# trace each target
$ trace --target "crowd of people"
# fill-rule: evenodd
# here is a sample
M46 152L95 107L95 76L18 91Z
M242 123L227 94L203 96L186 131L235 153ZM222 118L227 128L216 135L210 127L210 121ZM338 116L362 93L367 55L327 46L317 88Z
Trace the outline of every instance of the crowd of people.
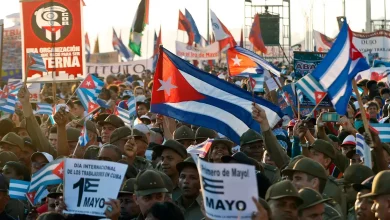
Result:
M67 207L64 201L63 184L47 186L49 193L37 206L8 196L10 179L30 181L32 175L57 158L73 158L108 161L127 164L128 168L118 197L107 201L106 218L114 220L124 219L194 220L207 219L201 191L201 180L195 161L186 151L189 146L202 143L208 139L213 139L212 145L203 159L213 163L237 163L255 166L258 186L258 198L252 198L258 210L253 213L252 219L261 220L269 219L278 220L293 219L308 220L316 219L381 220L390 219L390 162L390 145L383 143L376 132L365 133L361 117L365 117L372 123L390 123L390 90L386 84L367 80L360 81L358 85L362 89L366 115L361 114L355 98L351 97L347 114L340 117L339 122L323 122L322 117L323 111L314 118L299 117L289 120L281 120L275 127L270 127L266 113L260 106L253 104L252 118L260 124L261 133L250 129L241 136L240 143L234 143L226 137L213 130L184 123L168 117L150 112L150 105L153 82L153 75L149 70L140 76L111 75L104 79L105 85L99 96L112 107L106 109L100 108L90 116L74 94L78 83L44 84L40 99L51 104L61 105L51 119L46 115L34 114L35 105L29 102L30 93L24 85L17 94L21 106L13 114L2 118L0 124L0 220L16 219L23 220L100 219L100 217L64 213ZM132 127L126 126L123 120L114 113L116 105L128 109L126 100L135 96L137 116ZM356 150L356 137L357 133L364 134L365 140L371 148L372 167L367 166ZM89 142L82 148L79 143L80 132L85 123ZM246 79L224 77L247 90ZM221 69L210 74L223 76L225 70ZM255 94L271 99L263 93ZM292 83L287 77L284 83Z

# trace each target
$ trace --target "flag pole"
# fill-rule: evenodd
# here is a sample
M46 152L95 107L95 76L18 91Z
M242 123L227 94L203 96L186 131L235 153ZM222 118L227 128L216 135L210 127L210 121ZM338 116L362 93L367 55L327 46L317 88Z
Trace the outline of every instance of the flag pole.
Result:
M322 98L316 105L308 115L307 114L306 120L308 120L314 112L316 109L325 98L327 95L326 93L326 95L322 97Z
M289 99L287 100L291 103L289 103L285 100L286 103L291 106L292 109L294 113L298 118L299 116L298 117L299 113L298 111L297 113L297 110L294 105L291 101L291 99ZM279 90L283 92L283 90L280 84L280 81L278 82L272 72L270 72L270 74L272 78L278 86Z
M27 55L25 67L25 73L24 79L23 81L25 87L27 83L28 74L29 70L30 61L31 57L30 59L30 53L27 54Z

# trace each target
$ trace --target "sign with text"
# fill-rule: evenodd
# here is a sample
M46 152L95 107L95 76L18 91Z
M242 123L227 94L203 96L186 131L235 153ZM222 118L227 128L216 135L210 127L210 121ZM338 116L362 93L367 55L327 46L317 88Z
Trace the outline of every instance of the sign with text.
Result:
M113 199L117 198L125 173L128 165L119 163L105 161L73 159L67 158L65 161L65 174L64 197L67 208L67 214L81 214L97 216L105 216L104 213L106 209L106 205L104 204L109 198Z
M98 73L99 77L107 77L108 75L121 73L122 74L140 75L147 69L152 69L153 61L152 59L147 59L143 60L140 60L132 61L117 63L98 63L100 64L87 63L87 64L86 70L88 74Z
M294 67L295 79L299 79L304 76L313 72L313 71L323 59L325 57L326 53L316 52L302 52L294 51Z
M176 41L176 55L180 57L184 57L184 59L189 60L211 60L218 59L219 57L219 43L217 42L211 44L205 47L197 47L191 46L186 43Z
M71 1L65 0L42 0L40 1L29 1L21 2L22 40L23 44L22 53L22 64L23 70L32 63L27 63L27 53L34 53L40 54L44 62L48 72L42 72L31 70L26 73L28 82L70 81L86 77L84 69L85 65L85 53L82 14L82 0Z
M41 86L40 83L30 83L32 84L27 84L28 89L30 93L30 103L36 103L41 101L40 98L40 90Z
M252 197L258 198L258 191L255 167L250 165L238 164L210 163L200 159L198 159L198 171L201 178L204 205L207 217L217 220L220 219L251 219L253 212L258 210L252 200Z
M368 33L362 33L354 32L353 42L356 48L366 57L370 57L370 54L376 54L376 56L389 60L390 58L390 31L383 30L379 30L374 32Z
M90 54L89 64L90 63L118 63L119 61L119 55L117 51L112 51L114 52L98 53Z

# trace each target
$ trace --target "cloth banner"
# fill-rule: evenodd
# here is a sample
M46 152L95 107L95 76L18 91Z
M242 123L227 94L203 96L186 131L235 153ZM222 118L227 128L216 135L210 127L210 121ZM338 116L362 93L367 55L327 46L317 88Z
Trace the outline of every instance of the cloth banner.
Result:
M377 31L369 33L362 33L354 32L354 35L353 42L356 48L367 58L371 57L370 54L375 54L375 56L378 56L386 60L390 60L390 31L380 30Z
M141 60L131 61L119 63L101 63L97 64L87 63L87 67L86 70L88 74L96 73L101 77L107 77L108 75L121 73L124 74L140 75L147 69L151 70L150 69L152 68L153 60L151 59L144 59L146 60Z
M15 26L13 27L5 28L3 34L3 43L2 48L3 52L2 57L2 65L1 78L4 82L11 78L17 79L22 77L22 49L21 34L21 30L20 26Z
M100 53L94 54L90 54L90 58L89 63L117 63L121 60L119 60L119 55L117 51L113 51L113 52Z
M299 80L298 79L308 74L312 73L312 72L322 60L325 57L326 53L314 52L302 52L294 51L294 64L293 62L294 67L295 79Z
M212 60L219 59L219 43L215 42L205 47L198 47L190 46L186 43L176 41L176 55L187 60Z

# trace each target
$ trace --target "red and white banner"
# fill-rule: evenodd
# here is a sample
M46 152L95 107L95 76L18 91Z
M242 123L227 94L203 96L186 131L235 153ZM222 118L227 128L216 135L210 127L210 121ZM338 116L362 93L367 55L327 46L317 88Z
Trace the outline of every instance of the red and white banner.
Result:
M190 46L186 43L176 41L176 55L180 57L184 57L184 59L189 60L214 60L219 58L219 43L215 42L205 47L198 47Z
M82 8L83 4L81 0L40 0L42 1L21 2L22 39L23 71L23 79L27 73L27 82L71 81L85 77L85 55ZM45 63L46 68L48 72L40 72L32 70L25 74L27 53L37 53L41 55Z

